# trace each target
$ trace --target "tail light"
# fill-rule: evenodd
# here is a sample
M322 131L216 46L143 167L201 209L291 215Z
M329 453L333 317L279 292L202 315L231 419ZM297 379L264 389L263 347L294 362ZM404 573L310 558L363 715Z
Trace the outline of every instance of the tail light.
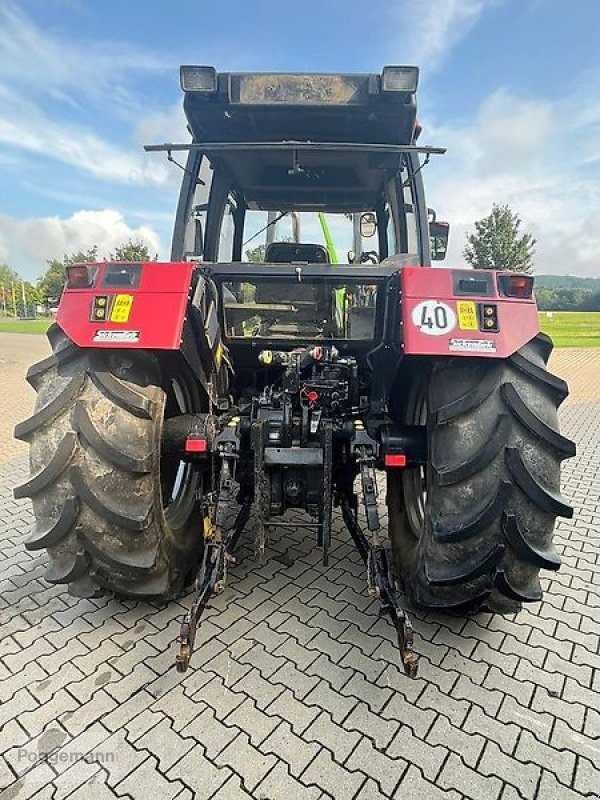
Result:
M512 274L508 275L498 275L498 280L500 292L505 296L523 299L531 299L533 291L534 278L527 275Z
M185 441L185 453L204 453L208 452L208 443L206 439L201 438L187 437Z
M89 288L93 286L96 274L96 266L76 265L66 267L66 278L67 288L72 289L80 289Z
M385 467L398 468L406 467L407 461L405 454L393 454L387 453L384 458L384 463Z

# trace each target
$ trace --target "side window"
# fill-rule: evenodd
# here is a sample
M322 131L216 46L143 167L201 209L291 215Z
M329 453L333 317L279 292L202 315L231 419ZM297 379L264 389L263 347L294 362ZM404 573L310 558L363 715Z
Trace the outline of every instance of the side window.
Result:
M416 207L414 202L413 181L407 170L403 168L399 175L395 178L389 192L390 203L397 222L398 241L395 252L405 254L419 254L419 242L417 232L417 226Z
M387 251L387 256L391 256L398 252L398 246L393 214L389 202L385 204L384 212L387 223L386 229Z
M417 220L415 206L413 187L413 180L408 181L405 177L403 188L404 206L404 211L406 223L406 253L418 254L419 248L417 232Z
M242 245L242 261L248 262L261 263L265 261L265 238L268 234L267 228L268 220L268 212L256 209L246 209L244 220L244 231Z
M401 207L400 194L400 190L401 182L398 176L394 176L386 183L386 199L384 207L384 217L387 217L387 224L385 232L387 247L387 256L392 256L398 253L405 252L402 245L405 238L405 222Z
M185 227L183 246L183 255L185 259L201 258L204 254L204 239L206 219L206 210L212 181L213 171L206 157L202 157L198 175L199 179L194 190Z
M233 252L235 228L235 221L234 217L236 208L235 204L232 198L228 197L225 205L219 238L217 260L220 262L229 262L233 261Z

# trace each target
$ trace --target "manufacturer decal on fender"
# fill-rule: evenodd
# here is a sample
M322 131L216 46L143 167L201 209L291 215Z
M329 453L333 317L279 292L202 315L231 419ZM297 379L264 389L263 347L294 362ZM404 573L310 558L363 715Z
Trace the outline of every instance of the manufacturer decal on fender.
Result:
M106 330L102 329L96 331L93 338L93 342L136 342L140 340L140 331L136 330Z
M449 347L449 351L460 352L475 352L496 353L496 342L492 340L457 338L450 338L448 343Z

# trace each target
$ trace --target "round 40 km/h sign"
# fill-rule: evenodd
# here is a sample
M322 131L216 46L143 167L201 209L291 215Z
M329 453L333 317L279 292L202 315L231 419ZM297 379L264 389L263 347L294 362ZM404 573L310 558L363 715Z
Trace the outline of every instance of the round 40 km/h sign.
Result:
M452 331L456 326L456 314L453 308L447 304L440 301L432 300L426 300L421 302L413 309L411 317L412 322L423 334L434 336L438 336L446 334Z

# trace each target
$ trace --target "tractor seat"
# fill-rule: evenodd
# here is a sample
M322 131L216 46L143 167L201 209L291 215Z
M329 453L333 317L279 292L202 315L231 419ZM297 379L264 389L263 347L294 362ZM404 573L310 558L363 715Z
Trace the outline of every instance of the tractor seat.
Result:
M324 246L317 244L306 244L291 242L273 242L268 245L265 252L265 263L290 263L294 262L309 263L321 263L326 264L331 263L328 251Z
M267 283L258 285L256 291L256 301L261 303L280 302L288 302L292 303L298 301L311 304L312 309L319 305L327 304L325 288L303 283L299 285L296 281L292 284L289 282L275 285ZM329 254L326 248L318 244L306 244L291 242L273 242L266 247L265 256L265 263L313 263L330 264Z

